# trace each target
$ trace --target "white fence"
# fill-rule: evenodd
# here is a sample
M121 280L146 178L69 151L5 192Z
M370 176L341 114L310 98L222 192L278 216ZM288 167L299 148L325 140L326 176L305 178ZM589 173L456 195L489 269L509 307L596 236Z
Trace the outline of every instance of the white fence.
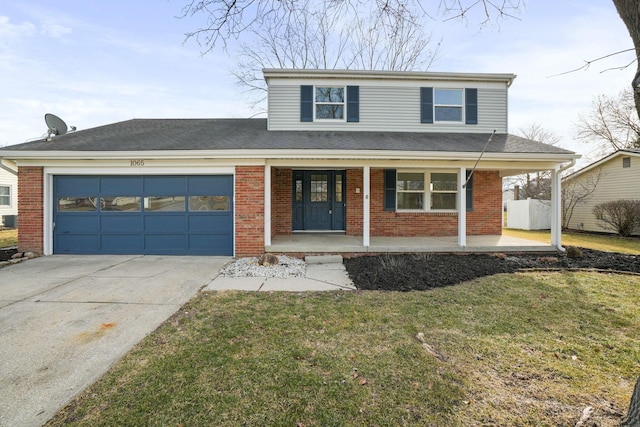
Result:
M551 229L550 201L543 201L532 199L526 200L511 200L507 201L507 228L530 230L542 230Z

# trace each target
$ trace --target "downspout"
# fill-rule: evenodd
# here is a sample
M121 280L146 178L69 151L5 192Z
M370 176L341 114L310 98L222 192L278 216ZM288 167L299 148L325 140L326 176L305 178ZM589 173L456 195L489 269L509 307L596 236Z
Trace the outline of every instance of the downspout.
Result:
M556 219L557 235L558 233L556 246L559 251L564 252L566 249L561 245L562 223L562 209L561 174L568 169L572 167L576 164L576 159L574 158L567 164L561 167L555 172L557 181L558 183L556 191L557 195L556 208L554 215Z

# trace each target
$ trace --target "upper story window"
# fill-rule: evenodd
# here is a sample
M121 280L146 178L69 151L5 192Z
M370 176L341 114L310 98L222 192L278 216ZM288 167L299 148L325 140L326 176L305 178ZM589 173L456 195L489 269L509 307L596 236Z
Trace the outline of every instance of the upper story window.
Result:
M431 124L438 123L463 123L467 125L478 125L478 88L455 89L426 87L420 87L420 119L421 123Z
M631 158L629 157L625 157L621 160L623 160L623 168L629 168L631 165Z
M11 206L11 187L9 186L0 185L0 206Z
M359 97L359 86L322 86L302 85L300 88L300 122L309 122L329 120L347 122L359 122L360 118Z
M345 87L315 87L315 119L336 119L343 120L344 118L345 102Z
M462 89L434 89L434 114L436 122L462 122L463 114L463 93Z

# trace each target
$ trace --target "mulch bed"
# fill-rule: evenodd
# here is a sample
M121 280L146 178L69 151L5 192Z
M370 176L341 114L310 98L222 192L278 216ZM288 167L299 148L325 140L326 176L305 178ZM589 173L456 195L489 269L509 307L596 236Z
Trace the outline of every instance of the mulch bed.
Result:
M347 270L356 287L362 290L380 290L401 291L424 290L453 285L481 277L502 273L511 273L529 269L546 270L585 269L640 273L640 256L611 253L586 249L582 249L582 258L569 258L565 253L535 254L529 253L507 254L411 254L364 256L351 258L344 261Z
M13 248L15 249L0 249L0 261L5 261L11 259L11 258L14 254L18 252L17 249Z

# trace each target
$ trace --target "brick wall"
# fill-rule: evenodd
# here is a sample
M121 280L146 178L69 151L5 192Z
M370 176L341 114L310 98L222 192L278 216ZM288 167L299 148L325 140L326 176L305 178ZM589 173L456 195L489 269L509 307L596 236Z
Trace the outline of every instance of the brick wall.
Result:
M44 202L43 179L44 174L42 167L19 167L18 170L18 242L19 250L23 252L28 251L32 251L42 255L43 252L43 210Z
M363 169L348 169L346 172L347 181L346 186L346 235L361 236L363 227ZM357 188L361 189L359 193L357 193Z
M473 211L467 212L467 235L500 235L502 231L502 222L503 218L502 205L502 179L497 171L476 171L473 175Z
M371 215L370 236L402 236L406 237L421 236L456 236L458 232L458 213L441 213L419 212L404 213L384 210L384 171L380 169L371 169ZM474 174L473 211L467 212L467 235L501 235L502 203L502 181L497 171L483 172L476 171Z
M236 257L258 256L264 253L264 166L237 166L235 170L235 253Z
M272 217L272 236L292 233L292 188L292 169L278 169L272 168L272 209L271 213Z

